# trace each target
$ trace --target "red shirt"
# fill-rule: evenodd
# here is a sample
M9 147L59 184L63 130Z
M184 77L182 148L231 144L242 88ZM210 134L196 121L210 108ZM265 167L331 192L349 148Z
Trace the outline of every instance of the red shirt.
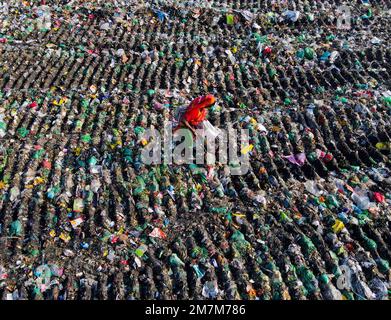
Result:
M214 104L215 100L215 99L212 95L208 95L206 96L198 97L190 104L182 118L187 121L190 125L194 126L198 126L200 123L206 119L207 111L207 107L209 107Z

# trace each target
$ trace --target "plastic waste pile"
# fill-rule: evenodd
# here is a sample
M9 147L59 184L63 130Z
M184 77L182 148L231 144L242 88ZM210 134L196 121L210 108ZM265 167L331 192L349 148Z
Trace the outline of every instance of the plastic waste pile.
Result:
M285 300L295 299L388 300L390 296L391 228L391 97L390 0L360 1L352 7L348 1L257 1L225 1L46 1L44 7L37 1L0 1L0 300L31 299L218 299ZM250 170L243 175L230 175L231 163L146 165L142 160L142 152L152 142L143 136L148 129L163 131L165 121L175 121L182 108L195 98L209 93L216 97L218 103L210 109L204 128L214 138L230 125L236 130L248 129L250 141L237 151L250 159ZM342 4L350 8L348 24L340 25Z

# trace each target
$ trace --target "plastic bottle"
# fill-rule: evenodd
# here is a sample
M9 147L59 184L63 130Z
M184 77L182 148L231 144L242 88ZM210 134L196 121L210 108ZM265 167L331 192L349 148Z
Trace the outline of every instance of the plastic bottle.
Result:
M83 199L81 198L77 198L74 200L73 207L73 211L76 212L81 212L83 211L84 207Z

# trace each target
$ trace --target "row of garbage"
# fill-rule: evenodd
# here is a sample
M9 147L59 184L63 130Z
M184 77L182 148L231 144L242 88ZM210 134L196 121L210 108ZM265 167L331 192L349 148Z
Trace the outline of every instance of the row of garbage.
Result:
M353 9L350 29L338 28L339 7L350 3L327 1L265 2L255 10L253 1L222 1L208 1L208 7L194 1L113 1L104 3L83 1L10 2L0 20L0 297L5 300L32 299L218 299L287 300L291 299L388 300L390 291L390 266L391 144L390 133L391 109L389 27L389 1L362 1ZM209 111L208 120L215 128L249 129L250 141L240 152L249 156L251 169L243 176L230 175L231 164L170 164L146 165L140 156L152 141L145 138L144 133L153 127L162 132L164 123L176 120L178 110L198 96L208 93L217 97L217 104Z

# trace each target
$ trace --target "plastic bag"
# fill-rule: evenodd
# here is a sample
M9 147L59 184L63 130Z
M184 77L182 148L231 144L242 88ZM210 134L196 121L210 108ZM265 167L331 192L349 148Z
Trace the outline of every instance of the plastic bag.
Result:
M318 188L315 182L310 180L309 180L305 182L305 187L307 191L316 196L320 196L321 195L321 191Z
M14 186L10 191L10 201L12 202L20 195L20 191L18 187L16 186Z
M206 298L213 299L217 297L219 292L218 288L217 281L209 281L205 283L203 288L202 291L202 295Z
M10 226L10 232L9 230L10 236L20 236L22 231L22 225L20 221L19 220L15 220L17 221L12 222Z
M360 194L354 192L351 197L352 199L358 207L362 210L367 210L370 206L370 200L367 196Z

